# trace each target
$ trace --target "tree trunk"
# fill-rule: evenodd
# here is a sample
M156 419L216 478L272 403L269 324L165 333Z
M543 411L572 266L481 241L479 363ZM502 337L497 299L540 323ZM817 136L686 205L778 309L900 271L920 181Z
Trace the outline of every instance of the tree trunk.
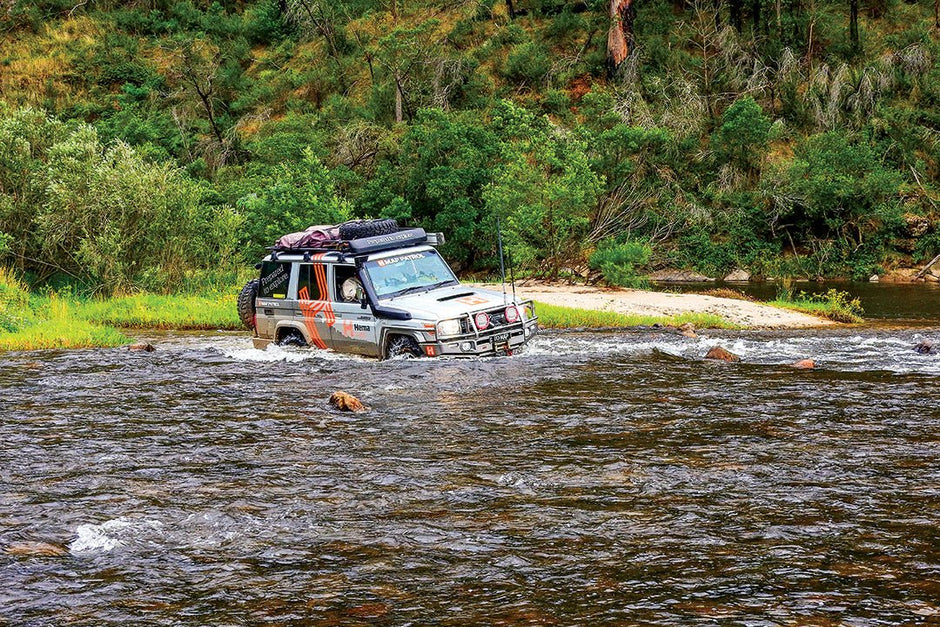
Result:
M512 0L506 0L506 3L510 19L513 20L516 16L514 6Z
M940 0L935 0L934 4L935 20L935 27L940 29Z
M632 0L610 0L610 14L611 24L608 36L608 75L612 76L631 52L633 47L633 24L635 17L635 11Z
M730 20L736 31L740 33L742 31L743 27L742 0L729 0L729 6Z
M761 22L761 0L752 0L752 26L753 36L756 40L759 34Z
M858 22L859 6L859 0L850 0L850 37L852 49L855 54L860 53L860 46Z
M403 96L399 77L396 72L395 81L395 121L400 124L403 120Z

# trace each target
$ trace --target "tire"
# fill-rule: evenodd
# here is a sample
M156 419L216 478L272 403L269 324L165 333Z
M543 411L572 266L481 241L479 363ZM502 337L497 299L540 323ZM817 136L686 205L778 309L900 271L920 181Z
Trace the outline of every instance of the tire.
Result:
M288 329L276 343L280 346L304 347L308 345L301 333L295 329Z
M350 240L390 234L398 231L398 225L396 221L392 219L379 219L375 220L360 220L350 221L339 225L339 235L341 240Z
M406 358L417 358L422 356L422 352L417 342L412 337L401 335L397 335L389 339L386 348L385 355L385 359Z
M249 329L255 329L255 314L256 312L255 301L257 297L259 285L259 279L253 279L244 286L239 295L237 301L237 309L239 317L243 324Z

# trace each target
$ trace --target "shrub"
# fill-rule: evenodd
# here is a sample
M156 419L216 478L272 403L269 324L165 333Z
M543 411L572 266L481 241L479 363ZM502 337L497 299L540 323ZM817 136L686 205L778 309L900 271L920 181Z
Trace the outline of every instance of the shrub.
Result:
M590 267L600 271L604 278L609 283L625 287L645 287L649 282L637 273L637 266L642 266L648 263L652 252L649 245L642 242L630 241L623 243L616 243L610 240L604 240L589 258Z
M29 296L26 285L12 274L8 269L0 267L0 332L15 332L26 326L32 320L32 315L29 309Z
M530 86L535 86L543 80L551 68L548 52L544 47L534 42L527 42L522 44L515 46L509 54L507 59L505 73L510 80L521 83L526 83Z

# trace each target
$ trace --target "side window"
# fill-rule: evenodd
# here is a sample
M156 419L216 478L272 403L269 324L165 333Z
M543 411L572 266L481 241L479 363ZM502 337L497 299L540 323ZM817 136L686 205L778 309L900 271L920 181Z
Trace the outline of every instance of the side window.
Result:
M266 298L277 298L281 299L286 298L290 275L290 264L286 263L271 261L264 261L262 264L259 289L259 297Z
M344 266L338 265L334 267L335 276L334 287L335 300L339 302L357 302L362 289L360 281L356 276L356 268L353 266Z
M299 275L297 297L301 300L325 300L324 288L327 286L326 277L326 266L322 264L306 264L299 267Z

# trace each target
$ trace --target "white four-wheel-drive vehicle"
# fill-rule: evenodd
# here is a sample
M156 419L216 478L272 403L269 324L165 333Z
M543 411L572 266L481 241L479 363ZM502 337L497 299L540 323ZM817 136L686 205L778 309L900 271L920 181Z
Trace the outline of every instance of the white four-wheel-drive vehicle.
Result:
M444 242L442 234L428 234L422 229L398 229L394 221L367 221L314 229L336 229L337 239L309 238L298 245L296 236L289 246L275 246L257 267L261 275L246 285L238 299L239 313L244 323L254 330L254 347L263 348L272 342L284 345L308 346L376 357L461 355L472 356L513 353L537 335L537 322L532 301L518 301L506 293L463 286L434 246Z

